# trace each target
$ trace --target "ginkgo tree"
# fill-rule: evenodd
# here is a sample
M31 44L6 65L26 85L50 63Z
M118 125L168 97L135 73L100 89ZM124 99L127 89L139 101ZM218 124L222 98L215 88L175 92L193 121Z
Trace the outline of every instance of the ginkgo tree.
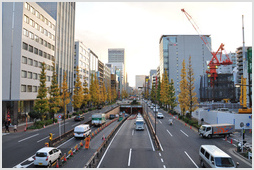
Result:
M187 85L186 72L185 61L183 58L181 73L180 89L180 92L178 96L178 100L180 105L181 112L184 116L188 108L187 104L188 102L188 96Z
M76 70L76 74L75 85L73 92L74 91L73 97L71 98L73 98L72 105L75 108L73 109L78 109L79 112L81 105L82 105L84 96L83 91L82 83L80 79L79 67L77 65L75 72Z

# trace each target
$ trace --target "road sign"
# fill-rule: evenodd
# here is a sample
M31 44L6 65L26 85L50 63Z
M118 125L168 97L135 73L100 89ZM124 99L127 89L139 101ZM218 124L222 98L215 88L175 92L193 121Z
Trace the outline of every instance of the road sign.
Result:
M58 120L61 120L61 117L63 116L59 115L57 116Z
M242 121L240 124L240 127L243 127L244 125L244 123Z

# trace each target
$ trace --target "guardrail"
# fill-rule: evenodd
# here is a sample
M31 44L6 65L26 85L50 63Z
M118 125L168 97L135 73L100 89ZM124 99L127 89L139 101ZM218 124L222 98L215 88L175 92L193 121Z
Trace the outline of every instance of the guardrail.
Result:
M112 138L115 134L116 132L123 123L129 116L127 117L125 117L111 132L105 139L104 141L96 151L86 164L84 168L96 168L96 167L98 163L105 151L107 147L109 142L110 142Z
M147 114L145 110L145 108L143 108L143 116L148 126L148 128L150 132L152 135L151 135L154 142L156 146L156 149L161 150L161 146L158 138L156 134L155 135L155 131L151 123L150 119L149 119Z
M54 147L71 138L75 135L72 134L74 133L74 129L72 129L63 134L55 138L51 141L50 142L50 146L53 146ZM82 124L89 124L91 127L91 120L88 121Z

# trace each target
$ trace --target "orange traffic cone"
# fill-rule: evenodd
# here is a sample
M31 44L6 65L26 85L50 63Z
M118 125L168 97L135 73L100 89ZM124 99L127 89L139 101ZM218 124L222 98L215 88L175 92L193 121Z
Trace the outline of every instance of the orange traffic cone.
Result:
M71 149L71 156L73 156L73 151Z
M44 126L43 128L45 128L45 123Z
M231 144L233 144L232 138L231 140Z
M66 162L67 161L66 157L66 153L64 153L64 161Z
M26 126L24 130L26 133Z
M190 129L192 129L192 126L190 126Z
M225 138L225 141L227 141L227 135Z
M83 144L81 140L80 145L82 148L83 146Z
M56 168L60 168L59 167L58 159L56 163Z

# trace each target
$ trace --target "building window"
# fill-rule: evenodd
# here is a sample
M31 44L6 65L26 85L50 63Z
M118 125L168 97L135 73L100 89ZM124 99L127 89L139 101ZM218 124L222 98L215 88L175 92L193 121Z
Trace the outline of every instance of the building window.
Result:
M48 43L48 48L51 49L51 45L52 44Z
M29 85L26 87L28 88L28 92L32 92L32 87L33 86Z
M34 38L36 42L39 42L39 37L36 35L34 35Z
M45 22L48 26L48 19L45 18Z
M47 47L47 41L44 40L44 46Z
M39 55L42 56L43 56L43 53L40 49L39 51Z
M41 38L39 38L39 43L43 45L43 39Z
M33 60L29 58L28 59L28 65L32 65L31 66L33 65Z
M26 85L21 85L21 92L26 92Z
M47 81L50 81L50 76L47 76Z
M29 32L29 37L32 39L34 39L34 34L31 32Z
M33 73L33 79L37 80L37 73Z
M23 48L24 50L28 50L28 44L23 42Z
M33 65L34 67L38 67L38 61L34 60Z
M23 29L23 35L28 36L29 34L28 35L29 32L25 29Z
M47 57L50 61L51 58L51 55L49 53Z
M48 32L45 28L44 30L44 34L47 36L48 36Z
M34 54L37 54L38 56L38 49L36 48L34 48Z
M35 28L39 31L40 27L36 22L35 24Z
M42 68L42 64L43 63L39 62L39 68Z
M28 25L29 23L29 19L25 14L24 17L24 23L25 21Z
M27 77L28 79L32 79L32 72L28 72Z
M33 46L29 45L29 51L32 52L33 52Z
M22 78L27 78L27 71L22 70L21 75Z
M44 54L44 58L47 58L47 53L46 52L42 53Z
M44 31L43 27L40 26L40 32L43 33Z
M37 16L38 19L40 16L40 15L38 11L35 11L35 15Z
M27 64L27 57L22 56L22 62L23 64Z
M53 44L52 46L52 50L54 51L55 50L55 46Z
M44 22L45 19L43 15L40 15L40 19Z
M52 24L49 20L49 24L50 28L52 28Z
M30 18L30 22L29 22L32 27L36 26L35 25L35 22L31 19Z
M37 92L37 86L33 86L33 92Z
M28 10L30 10L30 5L27 3L25 3L25 8Z
M35 11L33 7L31 7L30 10L32 14L35 14Z

